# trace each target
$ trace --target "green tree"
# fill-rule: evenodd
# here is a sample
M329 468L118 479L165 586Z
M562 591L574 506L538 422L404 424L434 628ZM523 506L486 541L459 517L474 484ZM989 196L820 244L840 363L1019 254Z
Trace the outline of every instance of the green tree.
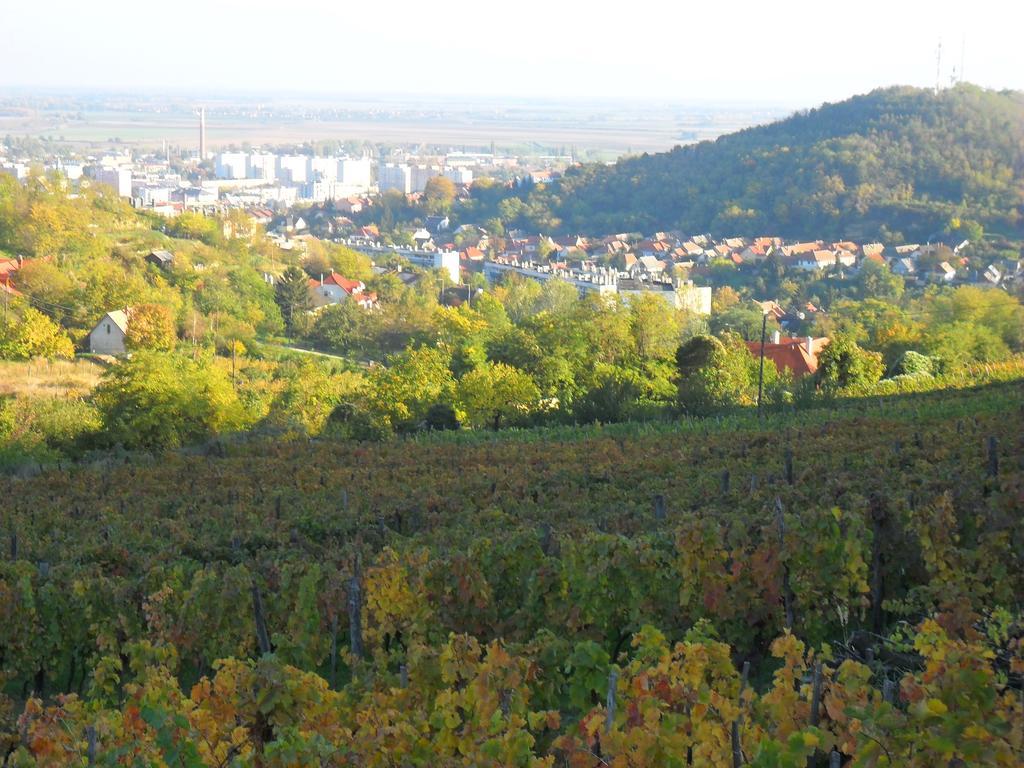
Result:
M110 368L104 375L94 394L94 400L102 416L108 440L131 448L166 449L205 439L218 434L241 429L248 425L248 416L232 387L229 375L211 359L206 358L195 361L189 357L171 352L144 350Z
M275 426L288 428L297 427L304 433L312 435L320 433L331 414L341 403L352 403L358 401L365 381L361 374L349 372L334 373L319 360L304 359L297 362L282 363L275 375L277 394L272 402L266 422Z
M465 412L467 423L476 428L489 426L496 430L504 423L523 421L538 405L540 393L532 378L524 372L502 363L488 363L469 372L459 380L457 390L457 401L460 409Z
M366 393L366 404L373 417L386 428L397 431L416 430L433 404L452 402L455 383L450 371L450 355L442 349L425 347L411 348L390 358L388 367L378 366L371 372Z
M937 359L940 369L944 372L950 372L973 363L994 362L1008 358L1011 351L999 334L988 326L968 321L961 321L937 325L930 328L923 338L926 351Z
M850 335L840 334L831 340L818 357L818 368L815 375L818 386L828 392L835 392L846 389L869 386L876 383L884 372L884 365L881 354L861 349Z
M722 340L708 335L695 336L678 348L676 358L679 404L687 413L704 414L732 405L748 405L756 402L758 364L739 337L734 334L726 334ZM765 360L765 378L769 383L777 377L774 365L770 360Z
M611 423L625 420L629 418L644 387L644 383L639 373L632 368L604 363L598 363L585 390L572 404L572 411L576 420L584 423L593 422Z
M662 296L651 293L646 293L628 300L630 327L636 353L641 360L654 359L671 359L679 344L682 327L679 312L669 305Z
M863 261L856 277L856 281L861 298L866 299L877 299L893 301L898 301L903 294L905 287L903 278L893 273L887 265L869 259Z
M300 269L293 266L288 268L277 282L275 289L275 299L285 323L286 329L293 334L300 325L303 315L312 308L312 301L309 292L307 275Z

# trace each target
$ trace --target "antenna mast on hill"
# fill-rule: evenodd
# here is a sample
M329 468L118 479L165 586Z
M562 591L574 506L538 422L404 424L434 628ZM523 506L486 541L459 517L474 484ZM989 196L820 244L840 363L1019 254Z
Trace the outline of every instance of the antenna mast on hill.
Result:
M942 47L941 39L940 39L937 46L936 67L935 94L939 93L941 85L941 69Z
M963 33L962 40L961 53L961 57L959 73L959 78L960 82L964 82L964 65L965 59L966 37L966 33Z

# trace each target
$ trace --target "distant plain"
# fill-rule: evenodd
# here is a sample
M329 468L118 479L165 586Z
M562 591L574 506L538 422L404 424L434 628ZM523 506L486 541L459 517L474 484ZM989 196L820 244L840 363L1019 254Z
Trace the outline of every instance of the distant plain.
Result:
M160 147L164 141L173 147L192 147L198 139L196 109L201 104L207 108L207 141L211 149L244 145L278 146L312 141L331 140L477 151L494 147L521 155L577 152L595 160L610 160L627 153L666 151L674 146L710 138L783 116L790 110L771 106L578 103L426 100L403 100L397 97L299 101L268 98L266 102L230 97L187 101L179 97L89 96L20 93L0 95L0 135L29 136L94 150L127 147L138 149Z

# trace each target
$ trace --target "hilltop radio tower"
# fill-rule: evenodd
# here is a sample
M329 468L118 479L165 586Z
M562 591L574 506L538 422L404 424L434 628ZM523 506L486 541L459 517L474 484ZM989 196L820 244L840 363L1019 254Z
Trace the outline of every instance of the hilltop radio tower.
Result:
M941 87L941 70L942 48L942 44L940 39L937 47L936 66L936 70L935 93L938 94Z
M200 161L205 160L207 155L206 144L206 131L205 108L200 108L199 113L199 157Z

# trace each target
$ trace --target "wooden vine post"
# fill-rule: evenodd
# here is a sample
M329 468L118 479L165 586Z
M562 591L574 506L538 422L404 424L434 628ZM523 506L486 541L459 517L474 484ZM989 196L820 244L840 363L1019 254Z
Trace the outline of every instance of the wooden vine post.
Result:
M785 628L792 631L794 622L793 596L790 585L789 565L783 562L782 571L783 585L782 583L785 618ZM780 556L784 555L785 545L785 526L782 500L777 497L775 503L775 512L779 538Z
M251 586L253 606L257 637L258 644L261 655L270 653L272 649L267 629L264 610L259 587L254 578Z
M741 739L742 715L741 713L732 724L731 729L731 740L732 762L733 768L740 768L743 764L742 744ZM739 695L739 703L742 711L742 699L747 683L749 675L750 665L750 661L745 661L743 665Z
M609 733L612 729L616 710L616 691L619 674L618 669L612 669L609 675L607 698L607 707L605 727L605 734Z
M348 601L349 627L350 633L350 648L352 653L357 659L363 657L364 651L361 623L362 590L360 577L358 572L349 580Z

